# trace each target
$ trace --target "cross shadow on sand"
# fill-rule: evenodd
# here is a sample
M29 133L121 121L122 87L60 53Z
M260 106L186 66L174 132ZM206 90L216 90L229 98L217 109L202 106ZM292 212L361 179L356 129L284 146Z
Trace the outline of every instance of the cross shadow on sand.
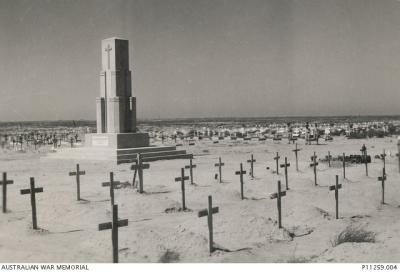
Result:
M37 229L33 229L31 225L30 228L30 230L33 234L42 235L50 234L50 231L46 229L38 227Z
M258 201L268 199L265 197L258 198L254 197L249 197L251 198L244 197L245 200L249 200Z
M48 235L49 234L65 234L78 232L85 231L82 229L78 229L74 230L60 231L55 232L49 231Z
M171 207L166 209L165 208L164 213L171 213L186 212L192 212L192 210L188 208L184 209L181 207Z
M201 188L207 188L212 186L210 185L199 185L195 184L197 185L191 185L193 186Z
M90 200L81 198L78 202L80 204L86 204L95 203L108 202L111 200L109 199L94 200Z
M85 199L81 198L78 202L80 204L87 204L91 202L90 200Z
M147 195L151 195L164 194L169 193L172 191L166 190L164 191L144 191L143 195L144 194Z
M214 251L213 252L217 251L228 252L228 253L244 251L249 250L253 249L252 248L248 247L236 249L229 249L215 243L214 242L213 247Z

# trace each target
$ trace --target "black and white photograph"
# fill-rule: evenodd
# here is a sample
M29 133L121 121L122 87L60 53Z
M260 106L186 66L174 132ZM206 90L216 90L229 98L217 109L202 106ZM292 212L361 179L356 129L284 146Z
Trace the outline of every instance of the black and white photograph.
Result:
M45 271L96 271L85 265L181 263L187 264L210 263L278 264L275 268L261 267L265 271L293 264L291 271L298 271L301 262L327 268L334 264L356 264L351 271L396 271L400 258L400 0L0 0L0 271L36 270L34 264L62 264L39 268Z

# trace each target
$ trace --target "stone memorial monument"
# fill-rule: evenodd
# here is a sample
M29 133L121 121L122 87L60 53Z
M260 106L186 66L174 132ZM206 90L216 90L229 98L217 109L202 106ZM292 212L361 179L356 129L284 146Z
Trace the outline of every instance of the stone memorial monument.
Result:
M187 154L185 150L176 150L176 146L151 146L149 142L149 135L146 133L140 133L137 128L136 107L136 97L132 94L131 73L129 66L129 44L128 40L116 38L109 38L102 41L101 47L102 63L102 68L100 74L100 96L96 98L96 113L97 133L89 134L85 134L85 143L84 147L61 149L56 152L47 156L51 158L81 160L104 160L119 163L130 163L136 160L137 154L141 154L143 161L151 161L167 159L185 159L192 158L193 154Z
M149 146L149 135L146 133L138 133L136 126L136 98L132 95L131 72L129 68L129 45L127 40L116 38L109 38L102 41L102 69L100 73L100 97L96 97L96 110L97 134L89 134L85 135L85 142L86 146L96 146L116 148L122 148L145 147Z

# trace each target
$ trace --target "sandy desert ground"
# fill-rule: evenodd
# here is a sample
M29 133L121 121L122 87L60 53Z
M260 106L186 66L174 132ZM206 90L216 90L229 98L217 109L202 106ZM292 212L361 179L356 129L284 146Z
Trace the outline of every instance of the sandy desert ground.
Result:
M119 262L350 262L399 262L400 202L400 178L396 154L397 143L395 138L359 140L349 140L337 136L333 142L307 146L299 139L299 173L295 168L293 146L284 140L280 143L252 141L248 142L225 140L216 145L207 140L183 148L195 154L194 185L186 184L186 201L189 212L164 212L168 209L173 211L181 206L180 184L173 181L188 160L154 161L144 174L144 194L139 194L131 185L115 191L116 202L119 206L120 219L129 219L129 226L119 229ZM112 262L111 231L97 231L97 224L110 221L111 213L108 188L101 187L101 182L108 181L109 171L114 171L116 180L131 183L133 172L128 164L115 166L105 162L46 159L46 153L35 152L19 153L2 149L0 157L0 171L5 171L15 184L8 186L8 213L0 215L0 262ZM382 170L382 161L374 158L369 166L369 177L365 177L365 165L351 165L346 168L347 179L343 180L341 164L337 163L330 168L324 162L318 165L318 186L314 186L313 171L309 166L311 154L315 151L320 159L330 151L333 156L343 154L360 154L360 147L365 143L370 155L380 154L384 148L388 154L387 160L386 205L381 204L381 184L377 180ZM270 194L276 191L278 179L284 183L283 170L277 175L273 173L275 152L287 157L291 165L289 169L289 190L282 200L284 229L278 230L276 201L269 198ZM214 240L218 247L225 250L218 250L210 256L208 249L208 237L207 218L197 218L197 211L207 207L207 195L212 195L214 205L219 207L219 213L214 216ZM44 187L44 193L37 194L38 223L40 230L33 230L31 226L31 210L29 196L20 194L20 189L29 188L29 177L35 177L37 186ZM375 242L333 244L336 238L347 227L364 230L375 234ZM256 160L253 180L246 174L244 188L245 200L240 199L239 177L234 174L242 161L249 171L248 159L252 153ZM87 174L81 178L81 195L86 201L76 201L75 179L67 174L74 170L76 162ZM340 175L340 182L343 186L339 193L340 219L335 220L335 203L334 192L328 190L328 186L335 184L335 174ZM219 155L225 163L223 170L223 183L219 183L214 177Z

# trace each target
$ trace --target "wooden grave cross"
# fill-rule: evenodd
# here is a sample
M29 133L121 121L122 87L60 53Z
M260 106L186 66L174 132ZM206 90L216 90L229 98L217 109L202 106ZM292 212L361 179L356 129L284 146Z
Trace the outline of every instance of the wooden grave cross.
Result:
M328 160L328 167L331 167L331 158L330 151L328 151L328 158L327 156Z
M292 138L292 134L290 131L288 134L288 144L290 144ZM294 144L294 139L293 142Z
M240 175L240 185L241 193L241 197L242 201L244 199L243 186L243 175L246 174L246 171L243 170L243 166L241 162L240 164L240 171L236 171L235 174L236 175Z
M102 183L102 187L110 187L110 198L111 204L113 207L115 203L114 190L119 184L120 186L120 181L114 181L114 173L112 172L110 172L110 181L108 182L104 182Z
M251 154L251 159L246 161L249 163L250 163L250 175L253 179L254 177L254 162L256 162L256 161L253 156L253 154Z
M291 151L295 152L296 166L296 171L300 171L298 169L298 152L302 149L298 149L297 144L296 142L296 148L293 150Z
M385 152L385 149L383 149L383 154L380 154L381 158L383 162L383 168L386 169L386 156L387 156Z
M398 141L397 145L398 149L398 153L396 155L398 158L398 163L399 173L400 171L400 141Z
M368 176L368 169L367 154L367 149L364 143L363 145L360 151L361 151L364 158L365 167L366 171L366 176Z
M314 173L314 181L316 187L317 185L317 170L318 162L316 162L316 159L317 157L314 151L314 155L311 158L313 162L310 165L310 167L313 167Z
M336 177L336 184L328 187L330 191L335 190L335 194L336 208L336 219L339 219L339 203L338 205L339 201L339 195L338 193L340 188L341 190L342 186L343 185L338 183L338 178L339 178L337 174Z
M190 158L190 162L188 166L187 164L185 167L185 169L189 169L190 177L190 181L192 185L194 184L193 179L193 168L196 168L196 165L192 163L192 158Z
M163 145L164 143L165 137L163 132L162 134L161 132L161 139Z
M378 181L381 181L382 191L382 198L381 203L384 204L385 204L384 196L385 190L385 182L387 178L385 170L385 168L383 168L382 172L382 176L378 177Z
M214 166L219 168L219 181L221 184L222 180L222 166L226 165L221 161L221 157L219 157L219 163L216 163Z
M36 201L36 193L40 193L43 192L43 187L35 188L35 182L33 177L31 177L30 180L30 189L24 189L20 190L21 195L30 194L32 211L32 219L33 229L38 229L37 224L37 220Z
M400 152L398 152L399 153L396 153L397 158L398 156L398 164L399 168L398 166L399 170L400 173ZM400 145L399 144L399 146L400 146Z
M282 228L282 224L281 207L281 198L284 196L286 196L286 191L281 191L281 183L282 182L278 181L278 190L277 192L270 195L270 199L277 199L278 217L278 224L279 228Z
M209 249L210 255L215 250L214 246L213 237L213 214L218 213L219 211L219 207L212 207L212 195L208 196L208 207L207 209L203 209L198 212L198 217L202 217L207 216L208 221L209 237Z
M279 175L279 161L280 155L279 157L278 152L276 152L276 157L274 157L274 160L276 160L276 174Z
M343 154L343 158L342 156L343 160L343 179L346 179L346 157L344 152Z
M182 209L185 210L186 210L185 197L185 180L189 180L189 176L185 176L185 168L181 168L181 176L175 178L175 182L179 182L180 180L181 184L182 200Z
M7 173L5 172L3 172L3 179L4 180L0 181L0 185L2 185L2 191L3 195L2 196L3 204L2 208L4 214L5 213L7 212L7 185L14 184L14 181L12 180L7 180Z
M112 215L113 217L111 222L102 223L98 225L98 230L101 231L111 229L112 231L112 243L113 251L112 249L113 255L113 263L118 263L118 228L128 226L128 219L118 220L118 205L113 205L113 210Z
M285 162L284 164L280 164L280 167L283 168L284 168L285 176L286 190L289 190L288 181L288 172L287 168L290 167L290 163L287 162L287 157L285 157Z
M77 193L77 200L79 201L81 200L80 195L80 177L81 175L85 175L85 171L80 171L80 167L78 163L76 166L76 171L74 172L69 172L69 176L76 176Z
M143 186L143 171L144 169L148 169L150 168L150 164L143 163L143 158L142 160L141 154L137 154L137 159L136 164L135 164L131 166L131 170L135 170L133 182L134 185L135 181L136 173L138 173L139 185L139 192L141 195L144 191Z

